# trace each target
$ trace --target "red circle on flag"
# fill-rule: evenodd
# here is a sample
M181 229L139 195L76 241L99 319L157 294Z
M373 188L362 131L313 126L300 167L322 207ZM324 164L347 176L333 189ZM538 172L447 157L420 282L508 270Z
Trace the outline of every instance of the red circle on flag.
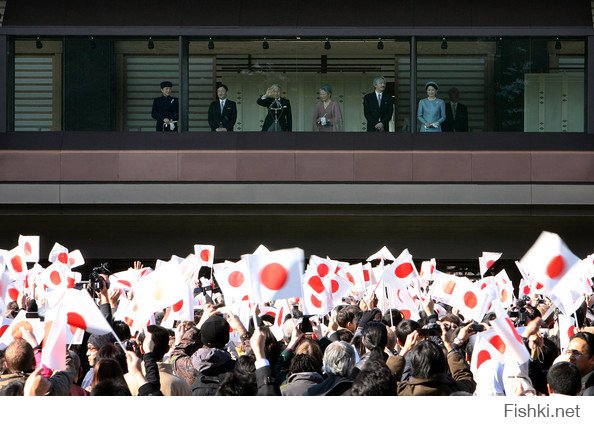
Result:
M487 261L486 266L487 269L491 268L494 264L496 262L492 260L488 260L490 261Z
M493 345L501 354L505 354L504 353L506 349L506 346L502 339L497 335L496 335L489 339L489 343Z
M50 281L55 285L59 285L61 282L61 277L58 271L52 271L50 274Z
M523 294L525 295L529 295L530 293L530 286L526 285L523 289Z
M443 285L443 291L447 294L452 294L456 285L455 281L452 281L450 280Z
M355 284L355 281L353 275L350 273L346 273L346 276L350 283Z
M7 325L2 325L0 328L0 338L3 335L7 328L8 328L9 324L5 324Z
M68 257L67 253L63 252L59 254L58 254L57 258L60 263L66 264L68 261Z
M172 307L174 312L178 312L182 309L183 305L183 299L173 305Z
M537 283L536 285L536 289L539 290L543 289L544 287L544 285L540 283Z
M571 339L575 333L575 325L574 327L573 325L569 327L567 332L569 340L570 339Z
M517 330L509 318L505 318L505 320L507 323L510 329L513 333L517 341L523 344L523 341L521 337L518 333Z
M508 293L506 289L502 290L501 295L501 299L504 303L507 299Z
M32 252L32 248L30 242L26 242L24 246L24 251L26 256L31 256Z
M317 299L314 295L311 295L311 302L313 306L319 309L322 305L321 301Z
M288 276L288 272L285 267L277 263L272 263L267 265L261 270L260 275L260 280L265 287L270 290L275 291L280 290L285 284L287 280Z
M22 333L21 328L23 328L31 333L33 333L33 328L31 324L27 321L20 321L14 325L11 332L13 339L21 339L22 337Z
M433 275L435 270L435 266L433 265L431 265L430 270L430 274Z
M403 315L404 319L405 319L409 320L411 317L411 311L409 310L403 309L405 310L401 310L401 314Z
M208 262L210 259L210 251L206 249L205 249L200 252L200 257L203 261Z
M75 261L75 259L73 258L69 258L69 260L68 261L70 266L74 265Z
M363 270L363 273L364 279L366 282L370 281L370 274L368 270Z
M228 279L229 284L233 287L239 287L243 284L244 280L244 275L239 271L234 271L229 274Z
M19 273L23 272L22 260L20 256L16 255L11 260L11 264L15 272Z
M411 263L404 263L395 268L395 273L396 277L401 278L405 278L413 272L413 267Z
M77 313L73 312L69 312L68 314L67 312L67 323L72 326L85 330L87 329L87 325L83 317Z
M464 304L468 307L472 309L476 307L477 305L477 299L476 295L472 292L468 291L464 294L463 298Z
M482 291L485 287L486 289L487 284L488 283L483 283L480 288Z
M324 291L324 287L320 277L316 275L317 276L312 276L308 281L308 283L312 289L318 293L322 293Z
M8 293L9 298L15 301L17 301L19 297L19 292L16 288L12 287L13 288L9 288L7 293Z
M331 289L332 293L336 293L339 289L339 285L338 281L334 280L331 280Z
M320 277L324 277L328 274L329 270L329 267L325 264L319 264L317 268L317 272Z
M477 369L485 362L491 359L491 357L490 353L486 350L482 350L478 353L477 360Z
M75 279L71 277L68 277L67 280L67 288L74 288L75 286Z
M119 283L127 287L131 287L131 283L129 281L125 280L118 280L118 284Z
M548 264L546 270L546 274L552 279L558 278L563 272L565 268L565 262L564 258L560 255L553 257Z

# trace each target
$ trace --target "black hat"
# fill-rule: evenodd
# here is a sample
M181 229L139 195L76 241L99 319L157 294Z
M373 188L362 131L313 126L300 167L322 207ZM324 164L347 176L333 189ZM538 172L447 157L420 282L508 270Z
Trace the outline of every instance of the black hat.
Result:
M201 335L201 340L203 344L212 347L222 349L229 340L229 324L222 316L214 315L206 320L200 329Z
M172 82L168 81L164 81L160 83L161 90L162 89L166 87L170 87L171 88L173 86Z

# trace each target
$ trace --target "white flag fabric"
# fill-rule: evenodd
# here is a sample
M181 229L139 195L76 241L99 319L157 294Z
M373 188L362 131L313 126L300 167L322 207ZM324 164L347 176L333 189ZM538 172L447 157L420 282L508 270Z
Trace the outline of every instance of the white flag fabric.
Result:
M20 235L18 241L18 246L22 247L24 255L24 261L29 262L35 263L39 261L39 246L40 236L26 236Z
M497 288L497 296L499 300L500 300L504 307L510 307L514 302L514 291L513 284L506 271L503 269L495 276L493 281Z
M194 246L194 250L197 261L200 266L212 267L214 261L215 245L210 245L196 244Z
M473 346L473 350L470 367L473 374L476 376L481 366L488 361L493 360L499 363L504 363L504 359L505 345L501 339L494 330L487 330L470 337L474 339Z
M71 269L84 265L84 259L80 251L80 250L77 249L73 251L68 253L68 264Z
M45 343L42 351L41 362L43 365L53 370L65 370L66 366L67 325L67 318L65 313L62 308L58 308L57 312L45 341Z
M355 264L350 265L340 271L340 272L347 280L351 285L349 294L356 300L362 300L365 289L365 281L363 271L363 267L362 263Z
M420 276L423 280L428 281L433 281L434 279L434 274L436 270L436 260L437 259L433 258L427 261L423 261L421 265Z
M5 253L5 262L7 267L13 278L19 278L24 281L24 277L27 272L27 265L25 259L25 253L22 246L18 246Z
M90 333L102 335L114 332L90 296L86 291L81 291L73 289L66 289L60 307L65 312L68 325L82 329Z
M125 291L132 291L137 284L140 277L140 270L129 268L128 270L115 273L109 276L110 287L115 288L121 289Z
M330 311L333 307L333 301L328 275L323 278L317 273L317 268L310 266L305 272L303 276L303 313L306 315L324 315Z
M22 336L21 327L25 328L33 334L39 343L43 340L45 333L44 325L39 318L27 318L25 310L21 310L13 320L9 324L0 338L0 350L4 350L15 338L21 338Z
M6 331L12 321L12 319L11 318L7 318L3 316L0 316L0 339L2 336Z
M458 309L461 315L467 320L472 319L480 323L487 311L491 299L487 293L480 290L480 287L465 277L461 277L457 281L449 304Z
M502 255L502 253L487 252L483 252L481 257L479 257L479 262L480 274L483 278L485 274Z
M54 262L58 261L64 264L68 264L68 254L69 252L67 248L63 246L56 242L52 248L49 255L48 259L50 263L54 263Z
M560 352L563 353L567 348L571 339L576 332L575 323L575 319L569 315L559 314L558 317L559 332L560 348Z
M304 268L304 253L302 249L297 248L288 249L273 251L267 254L245 256L248 266L252 290L253 301L260 302L267 302L279 299L283 299L295 297L302 297L301 279Z
M394 262L395 267L393 272L396 278L407 281L407 283L412 282L412 279L418 278L419 276L413 261L412 256L409 252L408 249L404 249L398 257Z
M249 295L251 290L248 266L245 259L242 259L235 263L231 262L227 262L219 264L215 264L213 268L213 272L219 286L225 298L226 305L230 306L242 300L249 300Z
M491 321L491 325L505 346L505 355L510 357L520 365L529 361L530 355L521 337L502 306L498 304L495 307L496 319Z
M365 261L370 262L374 260L388 260L392 261L396 260L395 258L392 254L387 248L388 247L383 246L380 250L370 256Z

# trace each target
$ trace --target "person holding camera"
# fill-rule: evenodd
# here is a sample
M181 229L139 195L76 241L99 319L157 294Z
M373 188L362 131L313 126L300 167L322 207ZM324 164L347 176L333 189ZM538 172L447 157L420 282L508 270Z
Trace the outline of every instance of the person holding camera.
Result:
M314 108L313 123L313 131L328 132L342 131L343 127L343 120L340 108L337 102L332 99L332 87L329 85L324 85L319 90L319 100Z

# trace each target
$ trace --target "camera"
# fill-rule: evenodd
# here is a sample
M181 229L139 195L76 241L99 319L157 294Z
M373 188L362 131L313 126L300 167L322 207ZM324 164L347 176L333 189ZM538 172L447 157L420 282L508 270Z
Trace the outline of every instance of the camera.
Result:
M309 333L313 332L312 325L309 319L309 316L306 316L304 315L301 322L300 327L300 331L303 333Z
M424 326L420 329L418 331L419 336L424 337L436 337L441 336L442 332L442 330L439 324L435 323L431 323Z
M104 262L101 266L95 267L92 270L89 277L89 282L91 289L95 291L100 292L105 285L105 289L109 289L109 281L105 279L102 275L110 275L111 273L108 268L108 264Z
M474 323L473 323L469 329L477 333L484 331L485 331L485 327L484 324Z
M508 314L509 318L512 319L515 324L520 326L533 319L535 315L534 314L532 306L529 303L530 300L529 297L523 297L516 302L516 304L509 309Z
M126 351L135 351L136 347L136 342L130 339L123 341L124 346Z

